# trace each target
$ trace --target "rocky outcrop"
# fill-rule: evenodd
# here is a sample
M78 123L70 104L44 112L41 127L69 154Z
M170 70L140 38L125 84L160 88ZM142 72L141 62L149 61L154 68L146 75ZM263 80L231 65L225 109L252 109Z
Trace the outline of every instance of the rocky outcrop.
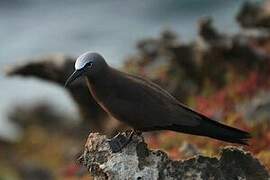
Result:
M149 150L142 136L138 135L133 136L131 143L126 146L120 153L112 153L106 136L95 133L91 133L89 136L85 146L85 150L80 160L88 169L94 179L132 179L137 180L144 179L174 179L197 180L207 180L211 179L216 180L245 180L269 180L270 176L266 169L261 165L259 161L248 152L236 147L226 147L222 149L219 157L209 157L198 155L185 160L176 161L169 159L166 153L159 150Z
M250 1L246 1L241 8L237 16L237 20L241 27L242 26L244 28L255 28L264 29L268 31L269 31L270 23L270 8L269 10L270 5L269 1L256 2Z

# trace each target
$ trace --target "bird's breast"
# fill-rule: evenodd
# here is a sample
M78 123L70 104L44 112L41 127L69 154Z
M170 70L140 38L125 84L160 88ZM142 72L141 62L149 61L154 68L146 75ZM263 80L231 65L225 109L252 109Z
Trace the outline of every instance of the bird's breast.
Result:
M106 86L91 82L87 77L86 79L87 85L89 90L91 94L98 103L101 103L105 101L110 96L109 87L106 87Z
M136 98L134 94L137 92L132 93L130 92L134 90L129 90L121 85L118 84L120 83L115 82L111 85L101 85L93 83L92 84L89 80L88 82L88 86L91 93L94 98L97 102L108 114L117 119L135 128L140 129L140 124L142 117L140 114L142 111L140 100Z

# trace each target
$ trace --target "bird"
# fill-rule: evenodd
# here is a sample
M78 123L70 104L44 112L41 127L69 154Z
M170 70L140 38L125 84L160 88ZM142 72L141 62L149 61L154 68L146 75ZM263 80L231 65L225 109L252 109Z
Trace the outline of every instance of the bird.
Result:
M67 78L73 71L74 64L76 60L76 58L70 56L59 54L54 55L48 55L40 57L33 59L25 60L26 62L22 64L10 66L6 68L6 76L13 76L34 77L45 81L50 82L62 88L64 85ZM103 133L107 135L112 135L116 133L115 131L125 129L123 123L119 123L118 121L108 117L101 107L96 103L83 80L78 81L68 88L65 88L78 107L80 118L82 121L80 125L83 129L84 133L81 131L82 136L89 133L89 127L92 132L99 132ZM114 126L115 130L111 128L106 126Z
M75 66L75 70L66 81L65 86L70 86L72 82L81 77L83 77L92 95L97 102L109 115L133 128L132 132L127 136L126 140L117 141L117 136L111 139L110 144L113 152L118 152L128 144L133 135L138 132L145 132L163 130L167 130L194 135L204 136L223 141L237 144L248 145L248 139L252 137L248 132L232 127L226 125L211 119L204 115L188 107L180 102L168 92L156 84L144 78L120 71L110 66L105 60L103 56L95 52L85 52L76 59Z

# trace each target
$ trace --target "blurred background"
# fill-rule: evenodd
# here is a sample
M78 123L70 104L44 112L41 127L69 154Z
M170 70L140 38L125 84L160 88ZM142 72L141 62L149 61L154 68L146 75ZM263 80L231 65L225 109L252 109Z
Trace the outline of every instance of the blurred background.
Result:
M270 165L270 78L270 1L218 0L184 0L112 1L82 0L74 1L70 0L60 1L46 0L0 0L0 70L0 179L89 179L85 169L77 162L89 132L101 132L110 136L127 127L106 115L93 99L82 80L67 89L63 88L63 84L72 71L76 57L86 51L95 51L101 53L110 65L127 72L143 76L157 83L174 95L179 100L206 115L225 123L251 132L254 137L250 142L250 146L245 148L250 151L269 169ZM220 147L228 144L211 139L167 132L146 133L146 139L150 147L166 150L173 159L187 158L195 154L216 155Z

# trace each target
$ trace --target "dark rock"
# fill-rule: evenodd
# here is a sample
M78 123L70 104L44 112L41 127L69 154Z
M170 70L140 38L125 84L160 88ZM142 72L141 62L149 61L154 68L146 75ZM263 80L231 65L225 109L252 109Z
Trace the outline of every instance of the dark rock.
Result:
M199 37L203 38L206 41L211 43L212 42L216 44L218 43L216 42L222 41L225 37L225 35L218 32L216 28L213 26L213 22L212 18L208 17L204 17L206 18L201 18L198 22L198 27L199 25L198 31Z
M263 28L269 30L270 26L270 16L269 5L270 7L269 1L255 2L248 1L244 3L239 12L237 16L237 20L242 27L247 28Z

